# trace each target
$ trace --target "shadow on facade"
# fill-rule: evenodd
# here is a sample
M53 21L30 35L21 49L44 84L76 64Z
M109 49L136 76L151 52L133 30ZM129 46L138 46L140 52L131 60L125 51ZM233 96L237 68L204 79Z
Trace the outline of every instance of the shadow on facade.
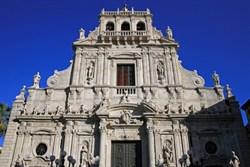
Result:
M184 108L184 112L188 114L186 118L176 116L170 116L174 123L175 124L179 124L181 130L174 135L179 134L183 145L183 133L185 133L185 127L187 128L189 139L189 149L187 150L183 149L185 146L181 147L183 154L181 158L177 159L182 166L195 167L235 167L244 166L248 164L247 162L248 156L244 154L249 147L249 143L246 137L242 121L238 103L235 99L235 97L230 97L208 107L203 107L198 111L192 104L187 111Z

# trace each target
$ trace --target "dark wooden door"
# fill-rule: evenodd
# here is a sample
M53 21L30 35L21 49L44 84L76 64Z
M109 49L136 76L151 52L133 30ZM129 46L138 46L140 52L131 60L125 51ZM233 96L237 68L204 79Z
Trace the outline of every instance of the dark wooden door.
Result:
M134 142L122 142L118 141L120 142L112 142L112 152L111 163L111 167L141 167L141 142L138 141Z

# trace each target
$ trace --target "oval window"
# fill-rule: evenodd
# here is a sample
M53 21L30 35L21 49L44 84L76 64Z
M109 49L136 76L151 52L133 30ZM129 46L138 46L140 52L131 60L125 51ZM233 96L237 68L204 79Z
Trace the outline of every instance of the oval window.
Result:
M47 151L47 145L43 143L40 143L36 148L36 154L41 156L45 154Z
M208 154L215 154L217 151L217 145L213 142L209 141L211 142L207 142L205 146L205 149Z

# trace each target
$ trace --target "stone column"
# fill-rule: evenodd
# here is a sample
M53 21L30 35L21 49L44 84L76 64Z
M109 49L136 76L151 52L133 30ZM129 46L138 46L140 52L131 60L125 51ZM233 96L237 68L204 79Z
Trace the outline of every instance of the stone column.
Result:
M71 154L70 150L71 152L72 137L72 128L73 122L71 121L67 121L66 129L64 131L64 151L66 151L67 155L67 156ZM66 160L65 162L67 163Z
M76 132L76 129L74 129L72 133L73 134L72 137L71 152L72 153L69 155L73 156L77 161L78 152L77 154L78 147L77 149L78 136ZM77 163L79 163L78 161Z
M17 133L17 135L18 133L15 147L15 151L14 153L12 162L12 166L15 166L15 163L14 163L17 159L18 155L21 155L22 148L22 144L24 139L24 134L22 130L20 132L20 129Z
M99 49L98 58L98 60L96 70L97 68L96 79L95 77L97 85L101 85L103 81L102 82L103 76L103 51L102 53Z
M84 52L82 55L80 66L79 82L79 85L84 85L86 82L87 77L86 72L87 63L86 60L86 54L88 53Z
M99 129L100 131L100 146L99 155L100 159L99 163L99 167L104 167L106 166L105 162L106 156L105 157L106 153L105 155L106 141L106 120L105 118L101 118Z
M161 143L161 140L160 129L155 129L154 132L154 137L155 143L158 143L156 144L155 145L155 154L156 162L158 159L160 154L161 156L162 154L162 147L160 143Z
M176 167L180 167L179 158L183 157L182 156L181 153L181 149L180 134L180 130L178 125L172 125L174 126L173 128L174 134L175 150L175 155Z
M153 127L152 118L149 118L147 124L148 139L148 143L149 159L149 167L155 167L155 155L154 144L154 140Z
M80 71L81 55L81 49L79 48L78 47L75 53L75 57L73 67L73 76L72 85L78 85Z
M166 55L167 69L168 77L168 81L169 83L167 84L172 84L170 85L174 84L174 72L172 64L174 63L172 63L173 61L170 54L169 48L167 48Z
M143 64L143 77L144 81L143 85L148 85L149 83L149 71L148 67L149 69L148 65L149 67L148 60L148 52L147 51L143 51L142 53L143 57L142 56Z
M180 85L180 79L179 72L177 67L178 63L177 58L178 60L176 52L174 48L171 48L171 55L172 61L173 71L175 84Z
M121 31L120 17L116 17L115 31Z
M148 82L152 85L155 84L155 80L154 75L155 77L154 72L155 64L153 62L152 55L153 57L152 53L152 51L149 56L149 63L148 68L149 66L149 70L150 74L149 72L150 78L150 82Z
M189 138L188 134L188 130L187 127L183 126L181 128L181 132L182 142L183 156L184 154L188 155L189 147L190 149L188 139ZM189 157L187 160L187 164L189 165L190 164Z
M57 129L54 139L54 144L53 153L51 153L57 157L61 156L60 155L60 151L61 137L61 131L58 131Z
M24 133L24 138L22 146L23 146L22 149L22 154L25 158L26 155L28 155L28 149L30 145L30 133L27 129Z
M108 84L108 78L109 76L108 67L109 69L108 65L108 61L107 56L108 58L108 53L104 53L104 61L103 76L103 84L106 85Z

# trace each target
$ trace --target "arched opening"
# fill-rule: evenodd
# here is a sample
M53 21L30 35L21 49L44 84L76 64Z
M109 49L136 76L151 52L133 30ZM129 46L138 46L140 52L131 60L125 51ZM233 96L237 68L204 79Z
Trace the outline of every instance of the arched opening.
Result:
M137 31L142 31L146 30L145 25L145 23L141 22L140 21L137 25Z
M123 22L121 26L121 30L124 31L130 31L130 24L127 22Z
M114 23L112 22L108 22L106 25L106 31L114 31Z

